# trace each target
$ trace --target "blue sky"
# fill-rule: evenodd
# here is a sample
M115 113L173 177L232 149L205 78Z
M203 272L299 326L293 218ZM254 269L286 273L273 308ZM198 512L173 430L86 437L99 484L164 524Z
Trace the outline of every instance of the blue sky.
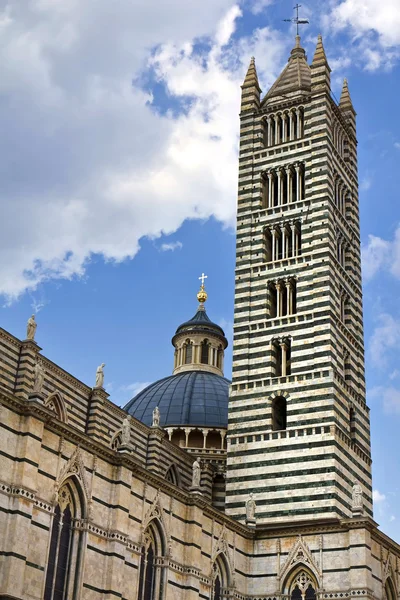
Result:
M207 272L208 314L231 335L233 310L234 236L237 176L237 145L240 86L250 58L254 54L264 93L282 69L293 44L294 30L281 19L292 16L292 4L286 0L204 0L200 1L120 0L117 5L104 0L62 0L26 0L0 5L0 101L1 147L0 292L1 296L0 325L23 339L26 320L32 312L37 312L37 339L45 355L85 382L92 385L98 363L106 362L106 385L113 401L123 404L142 386L171 373L173 360L171 338L178 324L195 313L199 274ZM400 90L400 4L394 0L332 0L323 3L312 0L302 5L302 14L312 21L302 32L302 41L310 59L320 31L332 70L332 91L339 98L342 79L346 75L358 118L360 198L363 251L365 327L368 402L371 408L375 501L375 517L384 531L400 541L399 483L400 419L400 210L397 179L400 154L399 94ZM231 356L228 350L225 375L230 376Z

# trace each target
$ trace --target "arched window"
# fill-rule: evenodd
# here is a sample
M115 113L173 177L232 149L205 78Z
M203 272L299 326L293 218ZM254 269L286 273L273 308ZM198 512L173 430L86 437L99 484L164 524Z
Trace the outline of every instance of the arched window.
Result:
M291 340L287 338L281 341L275 339L272 343L272 372L274 377L285 377L291 374Z
M160 559L165 555L165 548L164 537L159 521L153 520L148 527L144 535L145 542L142 548L139 575L139 587L138 600L162 600L163 594L165 574L165 570Z
M385 600L395 600L396 598L395 588L392 580L389 576L385 583L384 589L385 593Z
M316 600L316 590L317 586L315 581L311 574L307 571L302 569L297 572L291 581L289 588L289 596L290 600Z
M166 480L170 482L179 487L180 483L180 477L178 468L174 465L171 465L167 471L165 477Z
M208 364L209 362L209 344L207 339L205 339L201 344L201 358L200 362L203 364Z
M44 600L63 600L67 598L72 598L77 586L79 567L80 537L84 532L74 528L73 523L76 519L82 518L82 503L79 492L73 481L69 480L60 489L58 495L58 502L55 508L50 540L49 554L47 564L47 570L45 583Z
M287 403L286 398L280 396L273 399L272 404L272 430L275 431L285 430L287 426Z
M193 349L193 344L188 340L187 340L185 348L185 364L189 364L192 363Z
M217 359L217 367L222 370L223 362L223 351L222 346L219 346L218 350Z
M214 563L213 568L213 581L211 597L212 600L222 600L226 593L227 592L223 591L231 585L231 579L229 565L225 555L221 553L217 557Z

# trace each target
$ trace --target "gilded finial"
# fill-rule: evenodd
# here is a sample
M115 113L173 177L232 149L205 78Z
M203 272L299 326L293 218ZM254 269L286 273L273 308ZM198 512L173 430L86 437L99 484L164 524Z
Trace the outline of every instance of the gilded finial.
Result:
M201 280L201 286L199 291L197 294L197 298L200 304L200 308L204 308L204 304L206 301L208 296L205 290L204 286L204 282L208 277L203 272L200 278L199 276L199 280Z

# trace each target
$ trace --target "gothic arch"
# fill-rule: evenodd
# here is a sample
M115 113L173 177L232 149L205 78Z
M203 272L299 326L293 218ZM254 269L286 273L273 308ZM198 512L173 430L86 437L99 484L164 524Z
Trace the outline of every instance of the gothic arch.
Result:
M49 408L56 414L57 418L65 423L68 423L68 414L63 396L60 392L56 391L56 392L51 393L45 401L45 407Z
M396 590L392 576L389 576L384 583L384 596L385 600L396 600L397 597Z
M76 488L80 494L82 506L82 516L79 518L90 518L90 491L82 456L79 446L78 446L68 461L61 470L58 476L55 486L55 504L58 500L59 493L64 483L68 480L75 482Z
M82 563L82 555L81 549L85 532L83 528L75 525L86 517L86 512L84 492L77 476L73 474L60 485L56 498L49 541L45 580L44 600L52 600L61 593L64 598L76 597L80 586L80 578Z
M179 470L177 466L173 463L172 463L167 470L165 475L165 479L170 482L179 487L181 487L181 479Z
M122 443L122 429L118 429L113 435L110 441L110 447L115 450L117 450Z
M157 517L151 519L143 533L143 539L140 562L138 585L138 600L163 600L166 581L166 568L164 565L164 558L167 553L167 540L163 525Z
M282 589L282 593L290 600L316 600L317 596L317 591L319 587L318 577L309 566L300 563L290 571L283 582Z
M293 578L298 576L301 571L305 571L315 583L318 589L321 576L320 569L314 558L310 549L300 535L289 553L288 557L281 569L279 575L283 593L288 594L290 593L290 587L292 584Z
M233 584L230 562L228 558L223 551L219 552L214 560L213 567L213 581L219 573L221 580L221 587L226 588L231 587Z

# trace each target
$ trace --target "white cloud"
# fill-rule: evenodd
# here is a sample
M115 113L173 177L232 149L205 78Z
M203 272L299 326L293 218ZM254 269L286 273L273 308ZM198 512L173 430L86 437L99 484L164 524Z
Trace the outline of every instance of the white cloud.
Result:
M400 225L396 230L392 241L385 240L379 237L373 235L369 235L367 244L362 244L362 258L363 276L365 281L372 279L374 275L383 269L389 272L396 278L400 278Z
M394 380L398 378L400 374L400 371L397 369L395 369L390 373L389 378L389 379L393 381Z
M387 363L388 355L391 351L400 349L400 320L395 319L391 314L383 313L376 318L379 324L374 330L369 342L369 351L374 365L382 367Z
M372 180L371 176L367 175L360 181L359 187L361 191L367 191L371 188L372 184Z
M362 246L362 265L363 277L365 281L370 280L382 267L387 265L391 255L392 249L391 243L378 237L373 235L369 235L367 244Z
M124 392L128 392L132 395L130 396L133 397L150 385L151 382L135 382L130 384L122 386L119 387L119 391Z
M116 389L111 388L111 390L106 387L107 391L111 394L110 400L119 406L123 406L143 390L151 384L151 382L133 382L133 383L120 386Z
M252 13L256 15L260 14L261 13L270 5L275 1L273 0L250 0L250 8Z
M176 242L167 243L163 243L160 248L162 252L163 251L174 251L178 249L182 249L183 245L180 241L176 241Z
M394 145L396 149L400 149L400 142L395 142Z
M0 147L2 151L0 174L2 182L2 213L0 221L0 292L12 299L49 278L82 276L93 253L118 262L137 253L141 236L153 238L176 231L185 219L214 217L229 226L234 223L236 190L238 114L241 84L251 53L260 57L259 72L268 85L274 80L271 65L281 62L283 46L278 34L268 29L257 30L251 39L243 38L226 45L240 12L234 0L207 0L189 5L185 0L158 1L120 0L116 12L108 0L50 2L46 0L28 0L23 3L10 3L0 14L0 53L3 67L0 88L2 102ZM153 68L156 77L175 101L184 103L185 112L175 115L154 109L154 97L131 81ZM193 50L195 39L209 36L210 45L202 45L201 55ZM149 62L149 48L158 49Z
M373 501L376 503L382 502L386 500L386 496L380 492L378 492L380 491L376 489L374 490L373 491Z
M220 47L224 46L228 43L236 28L236 24L235 23L236 19L243 15L238 5L234 5L219 22L215 37L216 44Z
M354 55L366 70L374 71L380 68L390 68L399 57L400 33L400 3L396 0L346 0L335 0L333 9L330 14L325 16L325 24L329 22L335 31L339 31L348 28L352 34L356 51Z
M387 387L379 386L370 390L368 396L372 398L377 399L382 402L385 412L389 414L400 414L400 390L391 386Z

